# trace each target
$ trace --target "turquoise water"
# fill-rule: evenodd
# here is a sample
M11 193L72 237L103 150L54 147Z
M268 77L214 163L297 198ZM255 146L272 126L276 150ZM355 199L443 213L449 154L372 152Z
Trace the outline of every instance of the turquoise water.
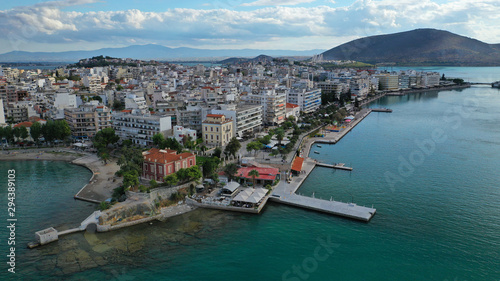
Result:
M353 201L358 204L377 207L377 213L369 224L271 203L259 216L200 210L162 222L141 225L109 233L93 235L79 233L65 237L58 242L33 250L20 250L21 268L16 279L128 280L500 280L500 172L500 91L487 87L475 87L458 91L429 92L399 97L386 97L370 106L392 108L394 113L372 113L337 144L314 149L321 153L310 155L324 162L343 162L355 168L352 172L316 168L298 192L307 195L343 201ZM84 170L61 162L49 172L27 172L26 187L38 181L35 186L50 180L44 191L27 198L31 207L23 206L27 217L21 216L29 226L17 234L31 238L32 232L50 226L77 224L93 210L91 205L71 199L75 192L88 181L90 175ZM453 69L472 76L476 68ZM69 175L81 179L80 183L65 180ZM13 164L0 162L3 171ZM3 192L0 204L7 205ZM1 277L7 271L4 264ZM77 170L68 173L70 166ZM45 213L53 206L53 213ZM45 214L51 218L40 220ZM27 170L22 165L17 170Z

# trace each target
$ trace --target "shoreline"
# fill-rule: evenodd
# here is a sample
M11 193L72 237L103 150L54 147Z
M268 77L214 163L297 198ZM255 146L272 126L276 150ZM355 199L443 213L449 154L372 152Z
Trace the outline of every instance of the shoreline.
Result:
M105 166L97 155L65 148L56 149L54 148L42 148L40 149L28 149L3 151L0 154L0 161L64 161L69 163L87 168L92 174L89 182L80 189L73 198L97 204L111 197L114 188L118 187L121 181L118 181L114 173L120 169L115 161L109 161Z

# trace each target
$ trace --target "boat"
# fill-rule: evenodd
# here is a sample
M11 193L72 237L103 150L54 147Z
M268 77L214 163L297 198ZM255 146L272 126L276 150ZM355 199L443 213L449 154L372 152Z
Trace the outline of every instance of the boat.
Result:
M314 153L319 154L319 152L318 151L314 151Z
M321 148L322 146L318 144L317 143L317 147Z

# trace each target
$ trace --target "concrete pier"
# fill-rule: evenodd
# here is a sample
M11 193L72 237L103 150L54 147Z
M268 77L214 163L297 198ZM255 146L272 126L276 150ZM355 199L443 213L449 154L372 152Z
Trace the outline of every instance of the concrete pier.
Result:
M317 162L316 165L317 166L330 168L343 170L352 171L353 169L352 167L348 167L343 163L329 164Z
M335 215L368 222L376 213L376 209L357 205L354 203L347 203L330 200L326 200L303 196L299 195L295 193L316 166L323 166L329 164L322 164L313 159L307 157L304 161L302 169L304 173L292 178L290 182L283 180L276 186L270 198L274 202L285 204Z
M385 108L372 108L372 110L371 108L372 112L385 112L390 113L394 110L386 108Z

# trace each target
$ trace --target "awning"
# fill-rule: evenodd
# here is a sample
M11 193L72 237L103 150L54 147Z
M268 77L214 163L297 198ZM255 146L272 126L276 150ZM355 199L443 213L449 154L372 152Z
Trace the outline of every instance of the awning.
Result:
M292 165L291 170L295 171L300 172L302 169L304 158L300 157L296 156Z

